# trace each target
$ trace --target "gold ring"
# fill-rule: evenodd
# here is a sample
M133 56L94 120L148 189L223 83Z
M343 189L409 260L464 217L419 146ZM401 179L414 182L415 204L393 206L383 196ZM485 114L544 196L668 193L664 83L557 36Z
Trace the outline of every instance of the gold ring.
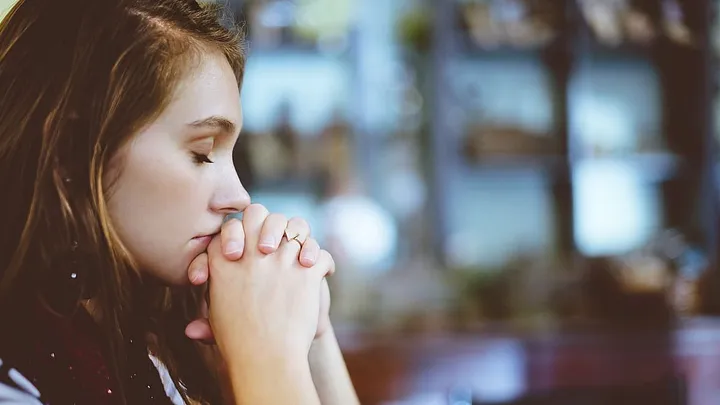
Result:
M303 246L303 242L299 239L301 235L299 233L292 237L292 238L286 233L285 235L289 242L292 241L294 241L298 243L301 247Z

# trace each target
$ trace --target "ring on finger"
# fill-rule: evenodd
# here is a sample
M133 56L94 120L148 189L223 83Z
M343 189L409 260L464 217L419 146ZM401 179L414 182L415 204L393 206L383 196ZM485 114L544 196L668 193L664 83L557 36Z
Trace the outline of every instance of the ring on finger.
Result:
M305 246L305 241L301 233L299 232L298 232L294 234L290 234L288 230L286 228L285 233L285 238L290 242L294 241L298 243L301 248L304 244Z
M294 241L298 243L301 247L304 245L304 241L301 240L301 235L302 234L298 233L291 237L290 236L286 230L285 235L285 236L288 241L289 242Z

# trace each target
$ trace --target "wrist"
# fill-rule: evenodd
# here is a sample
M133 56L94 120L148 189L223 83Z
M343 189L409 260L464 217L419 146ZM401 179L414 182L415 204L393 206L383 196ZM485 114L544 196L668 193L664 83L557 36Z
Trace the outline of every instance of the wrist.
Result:
M336 338L333 326L330 324L320 335L316 335L312 342L311 348L323 345L336 340Z
M309 352L308 359L312 371L313 370L321 367L332 360L332 356L339 350L339 344L333 329L331 327L326 332L314 339Z
M228 373L237 404L271 403L276 404L307 404L314 405L319 404L307 358L280 356L265 354L228 362Z
M258 349L244 351L240 353L228 354L225 358L228 365L228 369L230 373L239 375L250 372L259 375L267 374L278 375L291 374L295 372L302 372L308 367L308 358L307 354L288 352L280 352L269 350L265 348L256 348Z
M320 398L324 404L360 405L346 366L340 346L336 336L333 330L329 330L313 342L308 359L310 367L312 378Z

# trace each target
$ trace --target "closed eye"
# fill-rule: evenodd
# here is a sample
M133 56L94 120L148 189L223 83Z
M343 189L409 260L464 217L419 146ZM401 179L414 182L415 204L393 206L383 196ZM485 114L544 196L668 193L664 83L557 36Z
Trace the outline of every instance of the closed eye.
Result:
M194 160L196 164L209 164L214 163L209 157L208 155L193 152L192 154Z

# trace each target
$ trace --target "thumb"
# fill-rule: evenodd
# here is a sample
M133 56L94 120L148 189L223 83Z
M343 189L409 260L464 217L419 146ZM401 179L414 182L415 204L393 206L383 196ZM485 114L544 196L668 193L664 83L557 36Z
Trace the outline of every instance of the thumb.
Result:
M185 330L185 335L189 338L193 340L200 341L207 344L214 344L214 335L208 319L204 318L200 318L193 321L188 324Z

